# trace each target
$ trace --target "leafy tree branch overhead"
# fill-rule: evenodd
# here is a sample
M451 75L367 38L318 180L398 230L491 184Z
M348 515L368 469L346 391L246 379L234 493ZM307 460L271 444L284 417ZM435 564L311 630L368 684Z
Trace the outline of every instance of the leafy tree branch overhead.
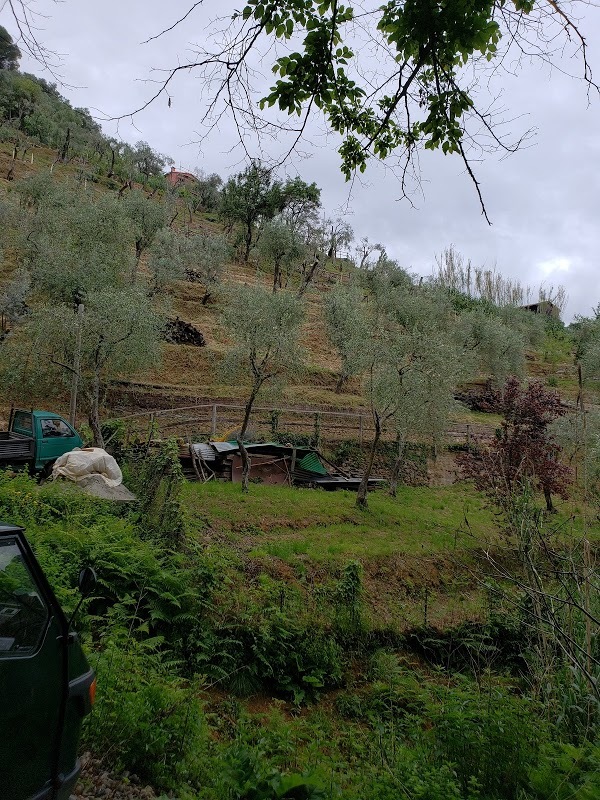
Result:
M564 63L573 56L579 59L578 77L596 92L583 32L578 17L589 3L579 0L566 4L548 0L393 0L381 5L368 1L343 4L335 0L252 0L210 30L205 49L198 47L193 59L161 72L156 89L138 111L164 95L170 98L178 72L191 70L202 77L206 102L201 114L205 130L213 130L225 117L234 119L241 143L249 156L248 134L284 138L283 160L309 136L309 119L320 114L327 129L337 135L341 169L347 179L365 170L370 159L384 159L397 166L404 192L410 175L418 178L417 154L422 148L459 156L474 185L487 218L485 204L472 163L483 154L495 150L516 151L528 134L524 131L515 136L506 131L508 120L490 96L490 81L504 71L514 73L524 60L538 59L565 72ZM198 1L168 28L152 37L156 38L180 25L193 31L205 11ZM275 80L267 89L260 64L269 64Z

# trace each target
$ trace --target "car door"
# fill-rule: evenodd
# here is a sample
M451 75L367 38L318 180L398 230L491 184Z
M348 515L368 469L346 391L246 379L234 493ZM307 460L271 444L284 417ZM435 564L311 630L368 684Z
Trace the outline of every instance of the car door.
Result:
M39 470L46 464L54 461L60 456L76 447L81 446L81 440L77 433L63 420L56 417L40 417L38 421L41 435L38 439L38 453L36 461L36 466Z
M61 727L61 710L64 693L66 662L66 621L51 596L44 578L20 530L0 525L0 796L12 800L45 800L52 797L53 783L59 752Z

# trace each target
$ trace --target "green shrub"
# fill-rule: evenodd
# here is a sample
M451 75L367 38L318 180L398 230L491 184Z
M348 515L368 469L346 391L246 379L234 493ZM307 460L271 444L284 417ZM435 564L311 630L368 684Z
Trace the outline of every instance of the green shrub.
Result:
M138 525L141 537L151 539L169 547L176 547L182 542L184 527L180 499L180 490L184 480L177 442L171 438L156 451L127 465L127 472L132 490L139 497L141 510Z
M302 704L315 699L322 690L341 685L343 677L343 654L333 635L313 626L304 626L273 607L262 610L259 619L245 617L221 624L217 627L204 623L198 626L190 641L191 669L204 675L240 696L250 695L261 689L292 700L296 704Z
M497 687L491 686L483 694L465 683L462 689L439 690L440 704L430 716L431 727L424 739L436 765L452 764L461 791L466 795L474 778L481 789L483 797L516 800L536 759L539 747L547 735L543 722L533 703L509 695Z
M237 800L276 800L280 798L289 798L289 800L324 800L331 796L317 779L309 774L283 773L270 763L266 753L259 747L249 747L243 744L235 744L226 755L223 776L223 781L228 790L228 797Z
M141 643L126 637L116 637L104 641L102 650L92 661L97 673L98 687L96 707L84 725L84 744L95 752L102 754L107 764L117 769L127 769L160 787L173 788L183 783L195 783L203 770L202 759L207 747L207 732L201 705L196 696L197 687L185 683L172 675L173 667L158 650L158 642L150 640Z
M363 608L362 565L357 561L350 561L344 568L333 593L336 632L341 642L346 645L355 645L360 641L365 630Z
M596 800L600 795L600 747L589 743L579 748L565 743L554 743L546 746L540 755L539 762L531 769L529 778L531 791L536 800L587 800Z

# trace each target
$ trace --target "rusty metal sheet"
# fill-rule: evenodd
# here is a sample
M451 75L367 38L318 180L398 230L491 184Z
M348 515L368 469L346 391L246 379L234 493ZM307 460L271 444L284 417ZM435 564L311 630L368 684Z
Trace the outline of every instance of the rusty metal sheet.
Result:
M271 455L253 455L251 459L250 480L255 479L259 479L263 482L270 485L283 485L290 484L290 473L291 459L285 456L281 457L275 457ZM237 454L232 458L232 481L236 483L241 483L242 473L242 465L241 456Z

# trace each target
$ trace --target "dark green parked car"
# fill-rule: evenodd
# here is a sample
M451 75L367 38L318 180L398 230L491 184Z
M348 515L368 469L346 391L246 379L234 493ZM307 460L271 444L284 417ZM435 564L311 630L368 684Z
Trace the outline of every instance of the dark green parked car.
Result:
M77 750L82 718L91 710L95 692L95 679L75 634L69 630L69 624L20 527L0 524L0 732L0 797L4 800L68 800L79 773ZM80 588L84 593L92 589L95 576L91 570L83 570L80 576Z

